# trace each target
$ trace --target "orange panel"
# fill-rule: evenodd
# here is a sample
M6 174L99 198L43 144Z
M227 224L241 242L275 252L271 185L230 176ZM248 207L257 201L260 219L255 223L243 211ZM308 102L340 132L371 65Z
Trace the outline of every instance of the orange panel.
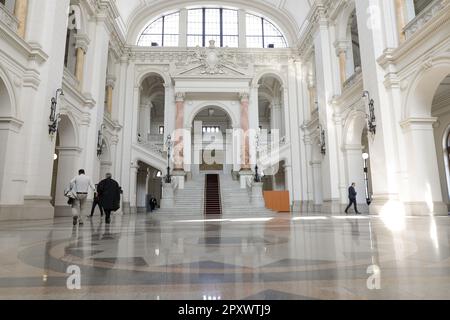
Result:
M290 212L290 196L288 191L266 191L265 190L264 195L266 206L266 208L279 212Z

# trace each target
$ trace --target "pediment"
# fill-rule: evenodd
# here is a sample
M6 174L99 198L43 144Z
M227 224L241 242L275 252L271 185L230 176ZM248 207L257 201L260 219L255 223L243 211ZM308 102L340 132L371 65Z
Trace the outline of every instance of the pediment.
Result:
M219 72L210 72L206 71L202 65L197 65L193 66L190 66L186 69L180 71L173 77L178 78L185 78L183 77L190 78L194 77L205 78L228 78L232 77L236 78L248 78L247 74L239 70L232 67L227 66L223 66Z

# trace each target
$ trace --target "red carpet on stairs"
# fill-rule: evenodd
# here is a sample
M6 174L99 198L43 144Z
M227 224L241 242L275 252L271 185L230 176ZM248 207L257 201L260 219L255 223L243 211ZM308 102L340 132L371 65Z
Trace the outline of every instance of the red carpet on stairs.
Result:
M205 189L204 212L205 215L221 215L222 213L221 201L219 175L215 174L208 174L205 178Z

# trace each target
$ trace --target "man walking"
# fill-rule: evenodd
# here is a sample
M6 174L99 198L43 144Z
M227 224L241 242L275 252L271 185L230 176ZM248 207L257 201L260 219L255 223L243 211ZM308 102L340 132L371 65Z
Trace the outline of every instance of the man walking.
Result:
M88 196L89 188L91 188L95 193L95 188L91 181L90 177L86 176L84 168L79 170L79 175L72 179L70 183L70 187L73 192L76 196L74 200L72 205L73 223L74 227L78 222L80 225L84 225L83 219L83 215L85 207L85 203Z
M106 174L106 179L102 180L98 185L98 192L100 203L105 213L106 219L106 224L110 224L111 220L111 211L117 211L120 207L120 199L121 189L119 185L116 181L112 179L112 175L109 173Z
M357 193L355 189L356 184L354 183L352 183L348 190L349 204L346 209L344 213L348 214L348 210L352 205L352 204L354 205L354 209L356 214L361 214L358 212L356 198Z
M98 193L96 192L95 192L92 206L91 213L89 217L93 217L93 215L95 211L96 206L98 206L101 214L101 216L102 218L104 214L103 209L99 201ZM96 188L98 188L98 185L96 185Z

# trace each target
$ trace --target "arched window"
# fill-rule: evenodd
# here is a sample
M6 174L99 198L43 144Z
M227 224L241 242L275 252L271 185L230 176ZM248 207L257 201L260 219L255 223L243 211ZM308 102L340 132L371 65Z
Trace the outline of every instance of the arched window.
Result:
M139 38L138 42L138 46L162 46L173 47L178 46L179 40L179 12L165 15L157 19L151 23L146 28L142 33Z
M180 46L180 30L186 30L186 38L182 39L181 43L185 44L189 47L208 47L212 39L217 47L228 47L235 48L239 47L240 37L247 42L247 47L252 48L287 48L288 44L283 34L277 26L261 15L246 13L243 11L246 21L246 29L246 33L240 35L239 20L240 13L237 9L216 7L204 7L200 8L189 8L185 10L161 16L150 23L139 36L137 43L138 46ZM187 25L184 24L187 19Z
M252 48L287 48L287 43L283 35L277 27L273 23L269 22L266 18L257 16L252 14L247 14L246 17L247 43L247 47Z

